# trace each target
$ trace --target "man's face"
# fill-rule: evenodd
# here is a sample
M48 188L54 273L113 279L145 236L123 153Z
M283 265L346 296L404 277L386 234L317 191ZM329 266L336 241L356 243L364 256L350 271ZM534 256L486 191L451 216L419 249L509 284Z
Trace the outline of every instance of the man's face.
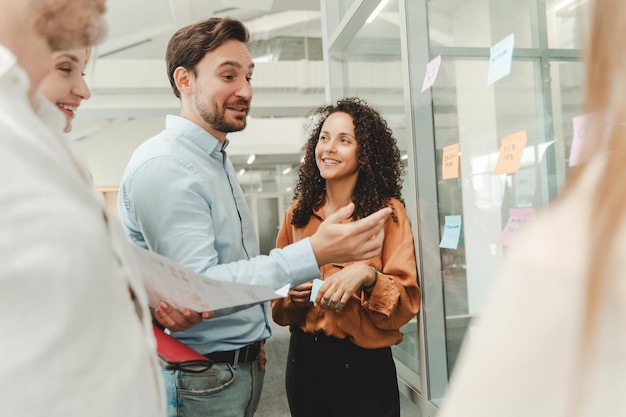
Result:
M106 26L103 18L106 0L31 0L33 5L36 29L47 41L52 51L72 49L92 45L102 40L106 32Z
M222 140L227 133L243 130L246 125L246 118L249 112L252 95L251 79L254 65L246 46L241 41L229 40L213 51L208 52L196 67L196 75L193 79L193 100L195 111L205 124L208 129L218 140Z

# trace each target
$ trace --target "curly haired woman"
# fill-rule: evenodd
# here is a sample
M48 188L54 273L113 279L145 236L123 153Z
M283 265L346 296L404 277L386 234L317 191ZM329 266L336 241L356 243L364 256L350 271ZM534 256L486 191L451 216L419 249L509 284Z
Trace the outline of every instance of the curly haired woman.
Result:
M293 203L286 212L277 240L278 248L312 235L323 220L351 201L355 204L353 221L389 205L394 212L384 227L385 239L381 255L364 261L339 264L326 264L320 268L322 284L316 293L311 282L292 288L287 297L272 301L273 318L279 325L289 325L292 333L286 372L287 395L292 416L365 417L401 416L395 366L390 347L403 341L400 327L409 321L419 311L420 291L418 285L412 232L401 196L401 178L402 167L399 150L391 130L380 114L360 98L346 98L332 105L316 109L310 114L313 126L305 147L305 158L300 170Z

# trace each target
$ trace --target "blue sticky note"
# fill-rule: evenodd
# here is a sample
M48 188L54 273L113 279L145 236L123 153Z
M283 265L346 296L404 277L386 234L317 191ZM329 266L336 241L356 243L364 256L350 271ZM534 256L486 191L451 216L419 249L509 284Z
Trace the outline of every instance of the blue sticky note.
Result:
M501 41L490 48L489 70L488 75L487 86L510 74L512 62L512 58L514 46L514 34L512 33Z
M312 283L312 287L311 291L310 300L312 302L314 301L316 297L318 292L324 281L320 279L314 279Z
M441 248L457 249L460 237L461 228L461 224L462 220L460 215L453 215L449 216L445 216L445 224L442 239L439 246Z

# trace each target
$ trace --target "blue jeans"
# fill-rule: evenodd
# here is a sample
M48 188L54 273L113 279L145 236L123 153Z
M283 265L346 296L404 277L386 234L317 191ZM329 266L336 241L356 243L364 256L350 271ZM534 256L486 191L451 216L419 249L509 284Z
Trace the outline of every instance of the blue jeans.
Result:
M265 371L261 371L257 360L246 363L238 363L235 369L232 364L215 363L207 372L193 373L181 371L169 371L162 368L167 397L167 409L168 417L253 417L258 406L263 385Z

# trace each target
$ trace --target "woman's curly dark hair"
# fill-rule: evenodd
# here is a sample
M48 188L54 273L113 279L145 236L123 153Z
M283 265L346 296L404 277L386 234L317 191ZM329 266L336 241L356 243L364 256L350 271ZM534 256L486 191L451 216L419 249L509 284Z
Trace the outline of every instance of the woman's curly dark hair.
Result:
M292 224L297 227L305 226L316 209L320 207L324 200L326 184L319 171L315 157L315 149L318 142L323 123L330 114L337 112L347 113L353 118L355 135L358 145L357 156L360 168L353 198L355 209L352 218L355 220L366 216L388 205L393 196L402 202L401 193L402 183L401 179L402 169L401 155L392 131L378 111L369 106L364 100L354 97L341 99L334 105L320 107L311 111L308 116L312 124L309 136L304 147L305 154L304 161L299 170L299 176L294 193L294 201L298 201L293 210ZM392 214L393 219L397 220L396 215Z

